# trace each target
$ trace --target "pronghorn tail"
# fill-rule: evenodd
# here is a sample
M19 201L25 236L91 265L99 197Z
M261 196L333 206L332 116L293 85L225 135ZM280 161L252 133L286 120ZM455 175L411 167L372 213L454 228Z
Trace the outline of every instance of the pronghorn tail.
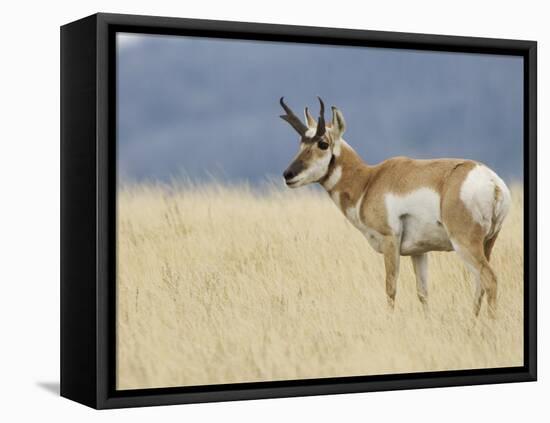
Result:
M510 210L511 202L511 196L510 191L502 179L493 172L490 173L493 173L492 181L494 185L493 210L491 224L491 228L487 238L490 238L500 231L504 220Z

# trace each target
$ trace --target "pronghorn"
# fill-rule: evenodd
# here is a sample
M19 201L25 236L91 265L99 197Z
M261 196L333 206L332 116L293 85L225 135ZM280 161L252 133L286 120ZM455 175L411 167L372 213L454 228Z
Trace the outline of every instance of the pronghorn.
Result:
M286 113L280 117L288 122L301 137L299 151L283 174L287 186L293 188L317 182L322 185L336 205L353 225L362 233L376 252L383 254L386 273L386 291L389 307L394 308L400 256L410 256L415 273L418 299L427 308L428 286L428 266L427 253L431 251L456 251L474 275L476 284L474 304L474 314L478 316L483 296L487 293L489 315L495 317L497 293L497 278L489 263L491 252L511 202L509 189L497 174L481 163L464 159L447 159L417 160L405 157L390 158L377 165L367 165L342 137L347 127L342 112L333 106L331 123L325 123L323 102L320 97L320 115L317 122L305 107L305 125L280 98L280 103Z

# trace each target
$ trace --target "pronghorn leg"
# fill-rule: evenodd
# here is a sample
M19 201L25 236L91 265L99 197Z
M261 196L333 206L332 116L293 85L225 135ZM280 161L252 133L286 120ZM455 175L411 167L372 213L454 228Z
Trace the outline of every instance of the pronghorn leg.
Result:
M479 315L480 310L483 298L485 294L485 291L482 286L479 272L476 272L475 276L474 274L475 280L476 288L474 296L474 313L476 317Z
M484 241L484 251L487 261L489 261L491 256L492 251L499 232L497 231L492 237Z
M474 307L474 312L476 316L478 316L483 298L485 293L485 291L482 285L479 274L476 278L476 287ZM484 241L484 253L488 263L489 262L493 248L499 232L497 231L492 237Z
M386 274L386 289L388 304L392 310L394 307L396 292L396 285L399 272L400 253L399 248L399 239L394 236L388 236L384 238L383 249L384 259Z
M411 258L416 278L417 294L419 299L423 306L425 310L427 309L428 287L428 257L426 253L419 255L411 256Z
M476 316L479 314L479 309L483 295L483 293L487 293L488 308L489 314L491 318L496 318L497 298L497 279L495 274L488 262L484 257L480 262L480 285L481 293L479 296L479 307L478 305Z
M476 285L476 289L474 303L474 313L478 317L484 293L487 293L488 305L488 309L490 317L494 318L496 311L497 280L494 272L490 266L485 254L483 243L468 242L462 243L453 240L453 246L458 254L465 262L474 275Z

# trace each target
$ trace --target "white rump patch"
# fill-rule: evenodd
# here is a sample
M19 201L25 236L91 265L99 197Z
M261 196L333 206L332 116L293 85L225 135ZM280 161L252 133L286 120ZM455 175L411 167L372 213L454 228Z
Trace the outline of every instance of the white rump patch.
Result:
M500 177L490 169L482 165L478 165L470 171L462 184L460 192L460 198L470 212L474 220L480 224L486 236L491 234L500 229L503 220L509 210L511 198L510 193L507 187Z
M342 175L342 167L340 166L336 166L331 173L331 174L323 184L326 190L332 190L337 184L340 180Z

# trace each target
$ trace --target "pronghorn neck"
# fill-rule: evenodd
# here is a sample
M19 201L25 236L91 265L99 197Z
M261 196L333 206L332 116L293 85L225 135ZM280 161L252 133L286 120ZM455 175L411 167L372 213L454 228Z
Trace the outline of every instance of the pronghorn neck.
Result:
M355 207L362 196L368 184L370 176L370 168L350 146L342 139L333 152L333 157L327 173L321 182L321 184L329 194L338 207L346 214L349 207Z
M359 179L363 179L366 173L368 173L369 167L352 148L342 139L339 146L333 151L333 155L327 173L320 182L330 195L335 190L342 190L355 184Z

